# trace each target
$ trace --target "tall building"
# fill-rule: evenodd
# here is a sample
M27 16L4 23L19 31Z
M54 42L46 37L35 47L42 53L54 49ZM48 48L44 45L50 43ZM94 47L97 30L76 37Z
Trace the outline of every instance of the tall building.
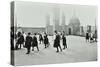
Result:
M62 22L61 27L62 25L62 30L65 31L65 27L66 25L65 20L65 16L63 12L62 15Z
M54 12L53 17L53 23L54 21L53 27L53 31L58 30L56 31L60 31L59 27L60 19L60 7L59 9L56 5L56 7L54 7L54 11L53 14Z
M61 12L60 9L61 8L55 7L53 13L53 18L50 18L50 15L47 14L46 19L46 30L47 34L52 35L53 35L53 33L55 30L63 32L61 31L65 31L65 34L70 35L78 35L85 36L86 31L90 32L95 30L97 28L89 25L87 27L81 26L79 25L81 25L80 22L79 18L77 17L76 16L75 11L73 14L72 18L70 20L68 25L66 25L66 17L64 13L65 12ZM50 25L50 19L54 20L53 21L53 25ZM61 24L60 26L60 22L61 20Z
M46 26L49 26L50 24L50 15L48 13L46 16Z
M46 33L49 33L49 30L48 29L50 25L50 17L47 13L46 18Z
M68 26L69 26L69 30L68 28L69 31L69 34L74 34L75 35L79 34L80 30L80 20L76 17L72 17L70 20L70 22Z
M53 27L54 26L50 25L50 16L51 15L47 14L46 19L46 32L48 35L52 35L53 33Z
M65 13L63 11L62 13L61 16L62 14L61 20L62 18L61 24L61 28L62 26L61 30L66 32L64 33L67 34L68 34L68 25L66 25L66 20Z
M87 32L91 32L91 25L87 25Z
M83 36L85 35L83 27L84 26L80 26L80 35Z

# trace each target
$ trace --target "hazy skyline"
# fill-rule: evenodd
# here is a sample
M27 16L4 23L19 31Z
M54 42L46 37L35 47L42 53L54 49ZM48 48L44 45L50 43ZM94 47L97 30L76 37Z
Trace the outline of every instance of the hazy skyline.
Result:
M45 27L46 23L47 19L46 21L46 16L49 15L50 17L50 22L51 26L53 24L54 8L59 8L60 10L60 19L61 17L60 22L61 25L62 17L62 12L65 16L66 25L68 25L70 21L70 19L74 16L78 18L79 19L82 26L90 25L94 26L95 24L95 22L97 18L97 7L95 6L90 6L74 5L56 4L42 3L26 2L16 1L15 4L15 18L17 19L15 19L18 25L22 27Z

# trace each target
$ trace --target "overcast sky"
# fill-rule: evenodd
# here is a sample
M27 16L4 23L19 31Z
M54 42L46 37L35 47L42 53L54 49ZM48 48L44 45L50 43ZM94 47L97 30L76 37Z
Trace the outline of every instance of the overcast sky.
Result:
M46 18L47 14L50 15L50 22L52 26L53 22L54 8L56 7L60 9L60 14L63 13L64 13L64 14L66 18L66 25L68 25L68 22L69 24L71 18L74 16L78 18L79 19L82 26L90 25L94 26L95 25L95 21L97 17L97 7L95 6L89 6L71 5L59 4L55 4L41 3L27 2L23 2L17 1L15 4L15 15L16 19L14 20L16 20L18 25L24 27L45 27L46 23ZM60 17L61 19L61 14ZM61 25L61 22L60 23Z

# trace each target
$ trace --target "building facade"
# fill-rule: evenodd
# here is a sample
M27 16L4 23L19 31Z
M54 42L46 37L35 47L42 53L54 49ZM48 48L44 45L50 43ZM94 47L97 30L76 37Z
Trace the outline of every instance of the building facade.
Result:
M54 17L52 18L49 17L51 16L46 16L46 21L47 19L46 24L46 28L47 34L52 35L54 34L52 33L56 30L62 32L60 31L65 31L65 34L68 35L74 35L85 36L86 32L90 32L88 33L93 32L95 32L96 28L97 27L89 25L85 26L81 26L81 23L78 17L74 16L71 18L68 25L66 25L66 18L65 20L66 17L64 13L63 12L61 13L59 8L55 8L57 9L54 9ZM50 25L50 19L53 19L53 25ZM61 20L61 24L60 26L60 22ZM61 18L60 16L61 14Z

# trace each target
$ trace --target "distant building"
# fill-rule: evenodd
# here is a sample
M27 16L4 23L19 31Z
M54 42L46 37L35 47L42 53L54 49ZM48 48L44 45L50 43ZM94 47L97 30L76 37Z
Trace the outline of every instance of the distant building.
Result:
M54 10L53 14L54 12L53 19L53 31L58 30L56 31L60 31L60 26L59 28L60 24L59 26L60 20L60 8L55 7Z
M46 32L48 35L52 35L53 33L53 27L54 26L50 25L50 16L48 14L46 17Z
M68 28L69 32L68 30L69 34L71 34L76 35L80 33L80 20L76 17L72 17L70 20L70 23L68 25L69 30Z
M46 30L46 28L44 27L34 27L36 28L32 27L22 27L22 31L24 31L26 33L31 32L29 33L35 34L33 33L45 32Z
M62 13L62 18L59 18L59 14L58 16L54 16L53 20L54 22L54 24L52 25L50 25L50 18L51 20L50 16L47 16L46 18L47 22L46 20L47 25L46 23L46 28L47 34L52 35L53 35L53 33L55 30L60 31L65 31L65 34L70 35L74 35L85 36L86 32L95 32L96 28L97 27L89 25L85 26L81 26L80 21L77 16L76 18L75 16L71 18L68 25L66 25L66 21L64 13ZM61 26L59 23L60 19L62 23L61 22ZM54 14L57 15L57 14L58 13Z
M65 31L65 34L72 35L79 35L80 33L80 20L76 17L72 17L70 20L70 22L67 26L66 23L66 19L64 18L66 18L64 13L60 14L59 9L56 8L54 12L54 17L52 18L54 23L51 27L50 22L50 16L46 16L46 21L47 19L46 24L47 22L46 26L46 30L48 34L53 34L53 33L55 30L60 31ZM61 19L61 26L59 23ZM61 14L61 18L59 17Z
M92 32L97 33L97 30L96 25L94 26L89 25L85 26L81 26L81 24L79 18L75 16L71 16L73 17L71 18L68 25L66 25L66 18L65 20L66 17L64 13L63 12L61 13L59 8L55 8L54 11L54 15L52 19L48 13L46 16L46 27L40 27L36 28L32 27L20 27L23 29L21 30L27 33L30 32L32 33L45 32L49 35L53 35L53 34L55 30L63 32L61 31L65 31L65 34L68 35L74 35L85 36L86 34L86 32ZM53 25L50 25L51 20L53 20ZM61 24L60 26L60 22L61 20Z
M80 26L80 34L78 35L83 36L84 36L86 32L85 31L83 26Z

